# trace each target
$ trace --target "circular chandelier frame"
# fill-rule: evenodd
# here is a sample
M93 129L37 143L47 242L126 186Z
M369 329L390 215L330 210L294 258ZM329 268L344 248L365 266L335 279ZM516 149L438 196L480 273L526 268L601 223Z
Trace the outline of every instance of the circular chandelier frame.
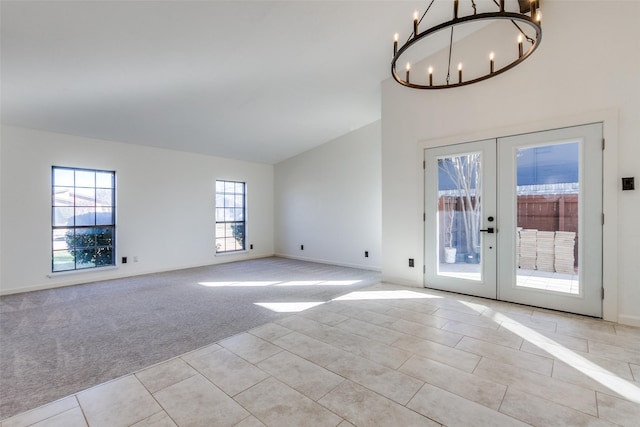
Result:
M403 86L415 89L443 89L464 86L492 78L513 68L529 57L538 47L542 38L541 18L535 16L537 0L532 0L530 5L531 16L524 14L529 11L518 13L505 11L504 0L500 1L499 6L500 10L495 12L475 13L467 16L458 17L458 0L454 0L454 18L450 20L434 26L421 32L417 32L418 25L427 13L431 5L427 8L419 22L415 17L412 35L403 46L397 49L397 38L394 44L394 53L391 64L391 72L394 79ZM509 20L515 25L522 35L532 46L524 52L520 41L519 52L517 59L494 71L493 58L491 58L490 73L465 81L462 78L461 68L458 69L459 79L457 83L449 83L451 63L451 53L453 46L453 28L462 24L478 21L496 21L499 20ZM429 84L410 83L409 75L409 69L406 70L406 78L402 79L396 69L396 65L401 56L417 43L435 33L448 28L452 29L451 40L449 44L449 59L447 79L446 84L433 84L431 73L429 77ZM535 30L535 39L527 35L516 22L526 24Z

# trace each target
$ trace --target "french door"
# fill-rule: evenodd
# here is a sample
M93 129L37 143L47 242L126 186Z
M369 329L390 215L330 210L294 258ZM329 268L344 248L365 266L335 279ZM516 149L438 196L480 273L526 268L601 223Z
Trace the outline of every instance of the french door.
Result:
M599 317L602 310L602 123L434 148L425 150L425 266L424 285L428 287Z
M497 298L496 279L496 178L496 140L480 141L425 150L425 285L429 287L490 298Z

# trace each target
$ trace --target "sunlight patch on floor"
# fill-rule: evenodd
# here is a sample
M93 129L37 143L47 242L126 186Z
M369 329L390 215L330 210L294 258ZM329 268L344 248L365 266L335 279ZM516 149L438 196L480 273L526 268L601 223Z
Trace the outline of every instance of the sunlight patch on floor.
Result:
M244 282L199 282L198 284L202 286L211 287L257 287L268 286L275 285L281 282L275 281L246 281Z
M253 303L256 305L261 307L266 308L272 311L280 313L295 313L304 311L325 303L323 302L263 302L261 303Z
M291 281L232 281L234 282L225 281L215 282L217 281L198 282L199 285L207 287L255 287L276 286L280 287L295 286L350 286L361 282L361 280L320 280L304 281L295 280Z
M332 280L328 281L322 282L322 285L341 286L352 285L361 282L360 280L347 280L343 281L337 280Z
M282 282L275 285L276 286L348 286L356 284L362 281L358 280L346 280L342 281L336 280L331 280L327 281L292 281Z
M344 301L367 300L378 300L401 299L428 299L441 298L443 297L423 293L405 290L391 290L389 291L355 291L334 299L334 301Z
M632 383L603 368L597 364L572 351L553 340L530 328L525 326L509 317L490 308L486 307L480 314L493 320L504 328L512 332L545 351L555 358L561 361L613 391L623 396L630 401L640 404L640 388ZM460 301L463 304L478 311L477 304L471 304Z

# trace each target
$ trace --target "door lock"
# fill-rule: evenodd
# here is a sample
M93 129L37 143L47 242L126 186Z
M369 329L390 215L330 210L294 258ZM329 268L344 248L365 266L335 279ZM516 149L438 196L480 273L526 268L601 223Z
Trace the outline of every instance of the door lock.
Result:
M478 231L485 232L486 232L490 234L494 234L495 233L495 229L493 227L489 227L486 229L482 229Z

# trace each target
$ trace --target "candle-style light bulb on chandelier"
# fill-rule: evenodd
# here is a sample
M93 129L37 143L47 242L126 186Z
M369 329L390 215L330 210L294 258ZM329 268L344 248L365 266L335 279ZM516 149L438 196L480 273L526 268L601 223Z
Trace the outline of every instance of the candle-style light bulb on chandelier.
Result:
M542 39L540 0L446 0L452 7L452 19L445 22L437 23L421 31L421 25L426 27L427 15L436 0L431 0L421 18L416 11L413 16L412 30L406 42L400 47L398 43L399 34L394 35L391 71L393 78L399 83L407 87L417 89L437 89L450 88L468 85L482 81L498 75L518 65L530 56L538 47ZM464 37L473 38L472 32L459 30L467 24L491 24L498 23L512 31L513 39L509 34L499 37L495 44L503 47L502 51L495 50L494 46L473 45L474 50L486 50L482 55L483 64L474 63L464 57L469 51L457 51L456 47ZM448 50L439 55L441 66L433 66L428 56L435 53L429 42L443 34L437 35L440 31L445 32L448 39ZM414 63L407 62L407 58L412 58L411 51L416 51L418 44L427 49L427 57L418 57ZM396 64L406 64L404 80L396 71ZM453 64L458 63L458 79L452 78L452 58L456 58ZM463 65L472 72L464 71L468 78L464 80L462 72ZM424 62L423 72L417 66ZM454 28L461 32L454 35ZM481 2L482 10L478 9ZM463 13L465 8L469 13ZM442 4L444 0L437 0ZM508 46L504 49L505 42Z

